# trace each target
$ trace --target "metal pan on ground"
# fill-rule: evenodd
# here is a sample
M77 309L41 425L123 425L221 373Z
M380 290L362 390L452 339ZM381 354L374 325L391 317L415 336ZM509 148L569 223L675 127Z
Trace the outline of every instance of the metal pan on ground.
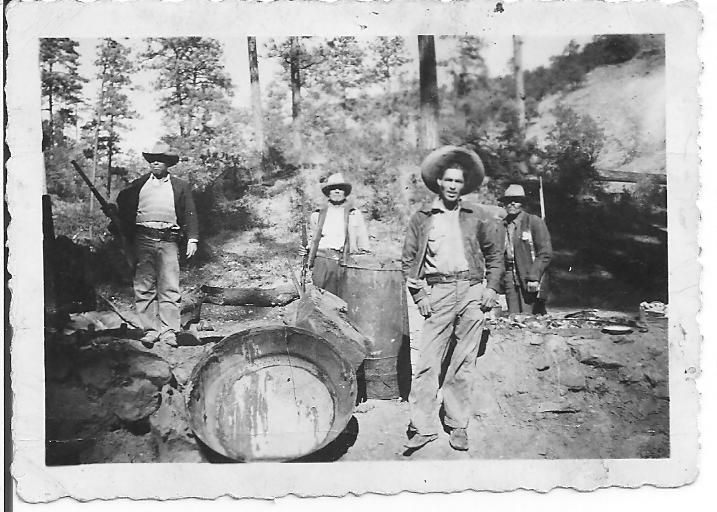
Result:
M603 327L602 331L608 334L615 335L621 335L628 334L633 332L633 328L623 325L608 325Z
M279 461L292 460L314 452L327 445L343 431L352 415L357 393L356 377L353 368L326 340L309 330L281 325L248 329L226 337L204 356L193 370L185 397L191 428L202 442L217 453L238 461Z

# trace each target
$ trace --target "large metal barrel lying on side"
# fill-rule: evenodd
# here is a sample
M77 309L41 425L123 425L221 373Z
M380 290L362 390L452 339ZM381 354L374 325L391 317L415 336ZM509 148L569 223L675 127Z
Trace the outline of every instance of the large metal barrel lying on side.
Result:
M317 334L303 328L277 325L249 329L229 336L221 341L194 368L186 396L190 425L201 441L215 452L236 460L291 460L314 452L327 445L343 431L352 415L357 395L356 377L353 366L333 345Z
M369 339L369 353L364 363L365 391L367 398L391 399L401 396L406 397L410 386L409 333L407 301L400 261L393 259L383 260L372 254L352 255L343 270L339 286L339 295L348 305L348 316L361 333Z

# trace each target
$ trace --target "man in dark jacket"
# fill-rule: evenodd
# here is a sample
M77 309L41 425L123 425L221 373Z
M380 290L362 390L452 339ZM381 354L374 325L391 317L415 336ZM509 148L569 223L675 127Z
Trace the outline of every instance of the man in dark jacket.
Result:
M169 174L168 168L176 164L180 158L167 145L159 143L149 152L143 152L143 156L150 163L150 171L133 182L117 196L117 204L124 234L134 245L136 263L134 279L135 304L141 325L145 332L141 342L150 349L157 341L176 347L176 335L180 327L179 248L186 239L186 257L191 258L197 250L198 236L198 225L196 211L191 189L187 183Z
M437 194L436 200L417 211L410 220L403 249L402 266L409 290L425 321L421 335L412 348L416 359L409 401L411 413L411 426L416 433L405 445L408 453L437 438L439 377L443 363L448 363L442 385L442 402L445 414L444 423L450 430L450 445L457 450L468 450L467 425L472 414L474 373L483 327L484 312L490 310L494 304L503 271L503 246L497 223L482 207L462 201L461 196L476 190L484 178L483 164L474 152L453 146L446 146L431 153L422 164L422 177L427 187ZM449 361L444 361L452 337L456 343Z
M552 256L551 240L546 224L540 217L525 212L523 206L526 201L526 196L522 185L510 184L501 200L507 214L503 222L505 242L505 262L506 270L503 282L509 314L530 314L541 315L546 314L545 301L547 294L547 277L545 273Z

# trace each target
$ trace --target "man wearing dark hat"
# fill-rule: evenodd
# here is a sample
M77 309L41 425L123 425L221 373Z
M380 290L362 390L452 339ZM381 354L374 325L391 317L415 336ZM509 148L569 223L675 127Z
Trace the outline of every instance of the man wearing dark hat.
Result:
M503 246L497 224L484 208L462 200L461 196L477 190L484 177L484 169L479 157L472 151L452 145L434 151L424 160L421 170L424 183L438 197L413 215L408 226L402 257L403 270L410 293L425 321L421 335L413 347L416 360L409 400L412 426L416 433L405 445L408 453L436 439L438 435L439 379L442 365L448 363L442 385L442 403L445 414L444 423L450 430L450 445L457 450L468 450L467 426L472 415L474 371L484 322L484 313L493 307L503 271ZM444 361L452 336L456 343L449 361Z
M119 214L125 234L134 244L136 262L134 280L135 304L141 325L145 332L141 342L150 349L157 341L176 347L176 335L180 327L179 246L186 238L186 255L189 259L196 253L198 240L198 224L195 206L190 186L184 181L169 174L168 168L176 164L180 158L165 144L159 143L149 152L143 152L144 157L149 163L151 171L134 181L118 195L117 200Z
M345 262L350 254L369 250L369 240L364 220L360 211L349 204L347 200L353 187L345 179L341 173L336 173L329 176L321 189L328 200L326 205L312 213L310 219L311 241L308 248L304 248L299 252L303 256L308 249L308 266L313 269L313 285L338 295L339 271L341 262Z
M505 242L505 262L506 270L503 282L509 314L528 314L541 315L546 314L545 299L547 292L547 279L545 273L552 256L552 248L550 236L546 225L542 218L525 212L523 206L526 201L525 191L521 185L511 183L500 200L507 213L503 223Z

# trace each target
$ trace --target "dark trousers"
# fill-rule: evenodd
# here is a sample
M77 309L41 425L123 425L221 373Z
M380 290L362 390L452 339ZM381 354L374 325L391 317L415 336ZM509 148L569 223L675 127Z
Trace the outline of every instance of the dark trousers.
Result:
M335 295L339 296L339 287L341 276L341 267L337 258L336 259L319 254L317 254L314 263L312 276L314 285L319 288L323 289Z
M519 279L514 269L506 269L503 282L508 310L509 314L525 314L542 315L546 314L545 300L538 297L537 292L527 292L521 287Z

